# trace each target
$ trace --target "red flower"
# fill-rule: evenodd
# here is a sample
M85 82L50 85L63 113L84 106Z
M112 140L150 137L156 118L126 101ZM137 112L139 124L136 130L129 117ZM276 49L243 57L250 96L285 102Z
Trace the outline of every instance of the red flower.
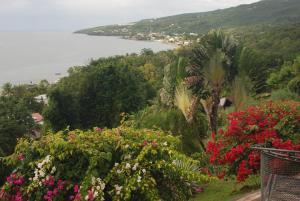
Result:
M22 154L19 154L18 156L18 160L23 161L25 158L26 157Z
M209 161L213 164L215 169L222 168L226 165L225 169L235 170L235 172L239 181L245 180L249 174L256 172L260 167L260 154L250 149L251 146L259 144L265 145L271 143L274 148L290 150L300 150L300 145L297 140L300 129L300 102L285 101L283 102L269 102L256 106L252 106L242 111L234 112L228 115L228 125L223 129L219 129L218 133L212 135L212 140L207 143L207 152Z

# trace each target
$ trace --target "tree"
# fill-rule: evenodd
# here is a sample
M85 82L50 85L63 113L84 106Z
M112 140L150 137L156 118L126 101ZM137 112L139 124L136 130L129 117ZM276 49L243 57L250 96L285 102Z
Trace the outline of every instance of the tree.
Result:
M54 90L50 95L49 107L45 111L44 116L49 122L53 130L57 131L65 128L70 125L71 129L77 128L88 129L96 126L101 127L107 127L111 128L117 126L120 122L120 114L124 112L127 113L131 113L137 111L147 105L148 101L154 97L155 93L153 89L145 79L141 72L132 68L123 65L114 60L114 65L110 64L111 63L103 64L95 63L95 66L89 66L89 68L83 68L74 72L68 77L59 82Z
M268 90L267 80L269 72L268 73L269 69L267 62L266 62L264 57L261 56L261 54L254 50L249 48L243 48L239 56L238 62L238 66L239 76L244 78L245 79L250 80L250 89L249 89L252 95L254 95L265 92Z
M299 78L300 70L300 56L299 56L292 62L285 62L282 66L279 72L276 72L272 73L267 81L270 86L274 89L284 88L287 86L291 91L300 95L300 90L299 92L300 84Z
M185 81L193 92L196 100L189 110L190 112L194 111L193 107L198 105L194 103L199 100L201 103L206 113L210 128L212 132L216 133L217 127L218 108L220 100L221 92L224 91L225 84L232 80L236 73L236 69L233 62L236 54L237 44L233 37L231 35L227 35L223 32L219 30L213 30L203 37L201 39L199 43L193 50L193 54L191 57L191 66L187 68L188 76Z
M14 97L10 97L0 96L0 149L2 154L6 155L11 154L14 150L15 144L16 146L17 139L31 132L31 130L33 127L34 123L30 112L26 106L23 102Z
M174 105L175 96L176 86L180 85L186 74L184 69L186 64L186 62L184 58L180 56L176 62L174 62L169 64L164 67L163 87L160 91L160 95L161 101L165 106L173 107Z

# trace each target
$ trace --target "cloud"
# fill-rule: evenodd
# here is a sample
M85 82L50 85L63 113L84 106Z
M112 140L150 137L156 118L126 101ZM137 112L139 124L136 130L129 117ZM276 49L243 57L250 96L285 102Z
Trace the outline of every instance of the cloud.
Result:
M229 7L241 4L251 3L259 0L173 0L0 0L0 29L5 30L36 30L55 29L60 30L64 29L69 30L74 30L87 27L115 23L124 23L146 18L152 18L190 12L200 12Z

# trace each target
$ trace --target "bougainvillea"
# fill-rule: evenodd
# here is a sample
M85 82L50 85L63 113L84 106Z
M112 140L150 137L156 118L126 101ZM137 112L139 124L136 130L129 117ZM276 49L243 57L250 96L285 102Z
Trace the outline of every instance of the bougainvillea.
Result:
M243 181L251 174L255 173L259 170L260 162L260 157L259 153L250 147L254 145L261 145L265 147L270 147L289 150L300 150L300 102L284 101L282 102L266 102L258 106L251 106L242 111L234 112L228 115L228 124L224 129L220 129L217 134L212 134L212 140L207 143L207 152L211 163L216 167L222 167L222 171L226 172L229 174L236 174L239 182Z
M190 167L199 166L198 162L187 157L179 152L179 139L158 131L148 130L137 130L130 128L121 127L112 130L96 128L92 131L65 131L54 134L50 133L37 141L20 140L13 155L5 159L16 170L9 176L0 193L0 200L14 201L45 200L43 201L78 200L97 201L110 200L117 201L124 200L188 200L191 195L191 191L201 184L208 182L211 178L185 166L178 164L186 163Z

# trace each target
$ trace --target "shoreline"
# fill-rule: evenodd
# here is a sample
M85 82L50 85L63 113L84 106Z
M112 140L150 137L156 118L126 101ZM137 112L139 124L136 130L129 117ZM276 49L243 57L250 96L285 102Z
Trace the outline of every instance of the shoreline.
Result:
M166 39L154 39L144 38L146 37L139 38L135 35L136 36L120 35L104 35L87 33L77 32L73 32L73 34L81 34L89 36L98 36L111 37L115 37L126 40L138 41L149 42L158 42L163 44L170 45L174 46L174 49L179 48L177 47L185 46L184 43L184 41L170 42ZM191 41L189 41L189 44L191 44ZM180 42L183 44L178 44Z

